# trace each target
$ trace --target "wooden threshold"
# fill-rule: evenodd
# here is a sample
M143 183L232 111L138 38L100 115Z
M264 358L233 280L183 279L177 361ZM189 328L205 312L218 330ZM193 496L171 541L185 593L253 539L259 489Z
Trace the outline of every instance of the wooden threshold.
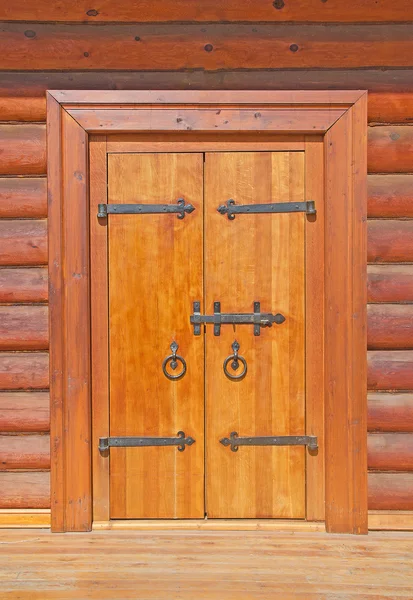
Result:
M369 530L396 531L413 531L413 511L383 511L373 510L368 512L368 526Z
M194 530L217 531L252 531L256 530L275 531L306 531L325 532L325 522L311 522L300 520L279 520L233 519L229 520L219 519L208 519L202 520L194 519L192 520L125 520L97 521L93 523L93 530Z
M50 509L34 509L30 510L24 509L0 509L0 529L17 528L50 528L51 524L51 513Z

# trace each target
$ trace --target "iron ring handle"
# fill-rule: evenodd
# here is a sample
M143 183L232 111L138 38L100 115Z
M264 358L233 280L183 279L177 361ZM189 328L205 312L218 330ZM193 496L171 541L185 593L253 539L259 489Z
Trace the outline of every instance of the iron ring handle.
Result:
M170 346L172 354L167 356L163 361L162 365L162 369L164 374L168 379L173 381L181 379L186 373L187 369L186 362L184 358L176 354L178 348L178 344L174 341ZM166 368L170 363L172 369L176 369L179 363L181 363L182 367L181 371L176 374L172 374L167 372Z
M226 376L230 379L235 381L240 380L244 378L247 372L247 363L244 357L238 355L238 351L240 347L238 342L234 341L233 345L232 343L233 354L229 356L224 360L223 367L224 372ZM233 365L237 365L235 368L238 368L238 361L243 365L242 371L238 374L231 374L227 367L230 361L233 361Z

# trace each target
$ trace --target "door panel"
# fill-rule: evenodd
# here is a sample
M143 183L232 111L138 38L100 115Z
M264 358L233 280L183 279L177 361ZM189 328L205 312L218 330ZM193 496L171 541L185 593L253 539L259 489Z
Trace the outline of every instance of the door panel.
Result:
M176 214L112 215L108 218L109 253L110 398L110 436L175 437L180 429L197 441L182 452L171 446L132 448L110 448L110 518L204 518L204 343L202 338L195 337L189 322L189 308L194 300L202 299L203 281L202 263L203 207L203 154L112 154L108 162L108 203L174 203L181 197L195 206L195 211L180 221ZM162 372L162 361L171 354L170 345L174 340L179 344L178 354L183 356L187 364L187 374L179 381L169 381Z
M205 160L205 312L212 315L214 301L221 301L221 312L253 312L253 301L261 301L261 312L281 313L287 318L283 324L261 329L260 337L254 337L252 325L222 325L220 337L215 337L211 325L206 325L206 489L207 515L212 518L305 518L305 452L303 447L242 446L236 453L218 442L235 430L241 436L299 435L305 433L304 310L304 213L278 214L241 214L230 220L217 212L217 207L231 198L238 204L304 201L304 155L300 152L256 153L207 153ZM239 354L246 358L248 369L245 378L236 382L228 379L223 373L223 360L232 353L231 346L235 339L240 343Z

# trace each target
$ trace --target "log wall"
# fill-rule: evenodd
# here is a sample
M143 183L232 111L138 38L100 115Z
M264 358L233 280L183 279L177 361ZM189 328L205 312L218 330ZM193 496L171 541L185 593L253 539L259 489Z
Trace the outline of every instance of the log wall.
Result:
M413 510L413 27L413 6L410 0L396 2L360 0L317 2L255 0L153 2L136 0L126 3L107 0L95 9L87 1L50 3L43 0L18 0L0 7L0 478L0 509L49 508L49 431L47 289L46 114L45 89L369 89L368 180L368 414L369 508L380 510Z

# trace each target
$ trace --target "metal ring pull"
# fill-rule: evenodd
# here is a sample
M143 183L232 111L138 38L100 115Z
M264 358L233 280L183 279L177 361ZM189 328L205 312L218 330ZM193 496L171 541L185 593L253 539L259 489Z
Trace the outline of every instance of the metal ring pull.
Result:
M247 372L247 363L244 357L237 355L240 348L240 344L235 340L232 345L233 354L229 356L224 360L223 367L224 372L227 377L232 380L240 380L244 378ZM241 363L243 367L241 372L237 374L231 373L228 369L228 364L232 361L230 365L233 371L237 371L239 368Z
M173 341L170 346L172 354L166 357L162 363L162 367L164 375L170 380L178 380L182 378L185 374L187 369L186 362L183 357L176 354L179 347L177 343ZM167 369L168 363L170 366L173 370L176 370L178 366L178 363L181 363L182 367L181 371L175 374L168 373Z

